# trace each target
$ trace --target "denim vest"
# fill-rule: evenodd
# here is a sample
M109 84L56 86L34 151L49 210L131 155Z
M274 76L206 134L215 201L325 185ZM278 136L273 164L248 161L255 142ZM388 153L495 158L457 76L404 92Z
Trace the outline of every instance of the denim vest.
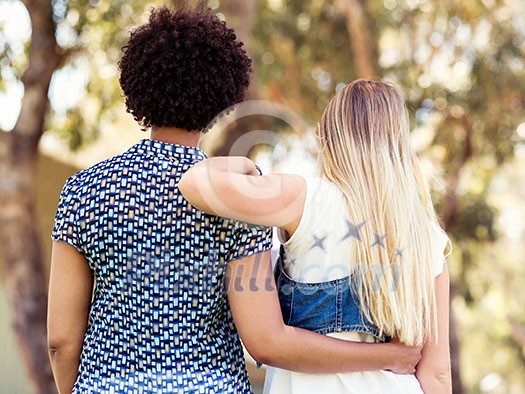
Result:
M360 332L372 335L381 342L385 342L388 338L380 334L377 328L362 314L356 286L350 277L319 283L303 283L295 281L287 275L283 268L282 263L284 255L284 249L281 245L280 255L275 268L275 277L284 323L288 325L305 329L322 334L327 334L337 332Z

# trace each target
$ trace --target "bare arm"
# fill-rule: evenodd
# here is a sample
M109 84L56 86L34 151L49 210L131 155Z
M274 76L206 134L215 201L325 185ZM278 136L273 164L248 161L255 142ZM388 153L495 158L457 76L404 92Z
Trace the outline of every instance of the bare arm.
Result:
M279 174L259 176L252 161L243 157L216 157L197 163L184 174L178 186L185 198L195 207L205 212L250 223L267 226L275 226L283 228L291 235L298 226L303 210L306 193L306 185L304 179L300 176Z
M93 277L85 258L74 247L62 242L53 242L48 307L48 340L49 354L55 380L59 393L71 393L77 374L84 335L86 331L93 286Z
M269 251L229 263L226 286L231 310L237 328L243 342L249 352L257 361L277 367L305 373L332 373L389 369L398 373L413 373L420 356L421 347L409 347L400 344L388 343L381 344L352 342L333 338L290 326L286 326L283 321L271 267Z
M446 262L443 271L436 279L437 325L437 342L435 335L432 335L424 346L422 352L422 358L417 367L416 376L420 383L425 394L441 394L452 393L449 339L449 274Z

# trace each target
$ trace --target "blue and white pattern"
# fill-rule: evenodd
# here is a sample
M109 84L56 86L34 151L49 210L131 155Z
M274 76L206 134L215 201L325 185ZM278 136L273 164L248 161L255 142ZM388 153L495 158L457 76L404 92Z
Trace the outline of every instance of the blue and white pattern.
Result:
M229 261L267 250L271 247L271 230L209 215L193 208L178 191L178 182L182 174L196 162L206 157L200 149L145 139L125 152L72 176L63 187L51 239L69 243L85 256L95 277L96 285L74 393L251 393L245 366L241 344L229 311L224 286L225 269Z

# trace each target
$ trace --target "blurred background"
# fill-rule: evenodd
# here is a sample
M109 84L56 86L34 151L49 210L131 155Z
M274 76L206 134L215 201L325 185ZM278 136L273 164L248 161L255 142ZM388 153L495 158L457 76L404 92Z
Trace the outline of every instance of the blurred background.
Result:
M425 163L439 216L454 245L449 261L452 278L452 309L451 342L455 393L525 393L525 0L208 0L207 4L233 27L255 61L250 97L275 103L268 115L254 113L231 122L205 139L204 148L209 155L228 155L238 138L250 138L250 130L270 130L271 138L250 141L251 150L233 153L253 156L268 171L311 172L315 163L315 140L311 131L331 97L348 82L361 77L378 77L394 82L405 92L411 116L413 145ZM118 83L118 61L130 29L146 21L150 7L169 1L110 0L0 0L0 393L54 393L45 340L45 317L51 229L59 193L65 180L75 172L122 151L146 135L125 111ZM249 368L258 391L263 372Z

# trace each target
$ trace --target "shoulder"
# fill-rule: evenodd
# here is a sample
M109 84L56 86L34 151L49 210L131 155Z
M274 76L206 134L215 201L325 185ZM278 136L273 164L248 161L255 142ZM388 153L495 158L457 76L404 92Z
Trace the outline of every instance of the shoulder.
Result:
M308 184L310 181L310 179L299 175L293 174L277 174L273 175L269 175L263 176L261 178L271 179L274 183L276 180L283 185L285 191L288 190L296 193L292 194L300 194L304 192L308 188Z
M290 193L301 197L301 216L314 215L320 211L326 211L327 207L335 208L340 207L343 200L343 194L337 186L323 177L318 175L308 176L290 175L286 175L287 179L284 183L290 188L295 189L295 193Z
M129 166L129 161L125 161L127 154L123 153L104 160L78 172L66 180L64 187L72 190L78 191L84 187L88 187L95 184L96 185L103 178L109 178L114 174L120 173L125 165Z
M437 276L442 273L445 261L447 258L448 253L447 248L451 243L449 238L446 233L437 222L432 222L430 226L430 242L432 249L431 255L432 257L432 268L434 276Z
M445 231L443 229L438 223L432 221L431 226L431 238L432 242L436 245L436 249L442 254L449 243L449 238Z
M306 189L306 200L305 207L311 204L320 203L327 204L332 202L339 204L340 200L343 199L343 195L340 189L333 183L321 176L317 175L310 177L305 177L304 182Z
M298 206L297 220L293 222L287 227L281 227L285 231L287 235L279 234L280 239L288 245L298 242L315 229L323 219L330 218L329 223L334 216L341 217L340 209L345 205L341 203L342 194L339 189L332 183L327 180L323 177L316 175L303 177L294 175L294 180L302 191L302 197L301 202Z

